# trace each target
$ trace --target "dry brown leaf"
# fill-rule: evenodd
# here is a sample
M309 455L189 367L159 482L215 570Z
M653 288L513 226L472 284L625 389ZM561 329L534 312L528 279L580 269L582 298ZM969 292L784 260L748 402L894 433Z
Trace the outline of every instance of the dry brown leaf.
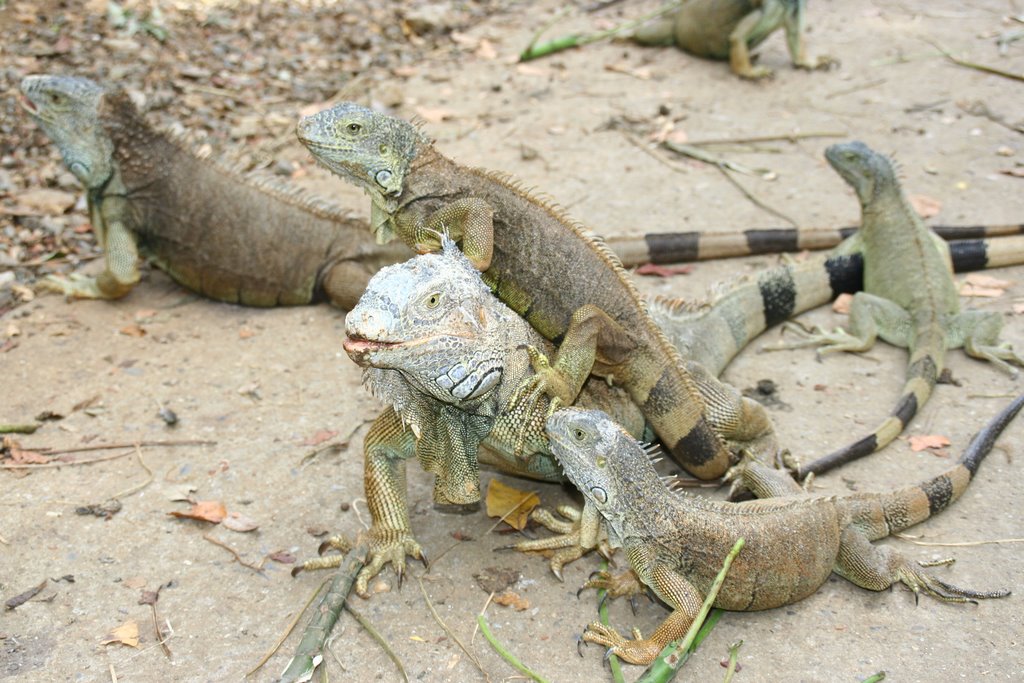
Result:
M124 579L121 583L122 586L133 590L145 587L146 583L146 579L141 576L134 576Z
M1024 167L1017 167L1009 169L1003 169L999 171L1002 174L1014 177L1020 178L1024 178Z
M199 501L192 506L188 511L173 511L167 514L175 517L193 519L215 523L221 523L227 515L226 507L220 501Z
M530 607L529 600L512 591L506 591L493 597L493 602L505 606L511 606L517 611L524 611Z
M129 646L135 648L139 648L139 637L138 624L134 619L129 619L121 625L110 632L101 640L100 644L105 645L117 643Z
M302 445L309 446L316 446L337 436L339 432L337 431L325 429L320 429L311 436L305 439L302 443Z
M1011 281L999 279L980 273L972 273L964 278L960 285L959 294L965 297L978 297L995 298L1003 295L1006 289L1014 283Z
M146 335L146 330L137 324L132 324L124 327L120 328L119 333L127 336L138 337L142 337Z
M1013 303L1012 312L1015 314L1024 314L1024 302Z
M154 309L140 309L134 312L134 320L138 323L144 322L155 317L158 312Z
M497 58L498 54L492 43L484 37L480 41L478 46L474 52L474 55L479 58L487 60L492 60Z
M14 463L21 464L45 464L53 461L49 458L37 452L22 449L18 447L14 447L10 449L11 457Z
M647 263L636 268L634 272L639 276L650 276L667 277L684 274L689 274L693 269L692 264L670 266Z
M632 76L640 80L649 80L652 76L651 68L645 67L635 68L623 63L613 63L604 65L605 70L610 72L619 73Z
M917 452L927 449L939 449L950 445L950 441L947 437L939 435L914 435L909 437L909 441L912 451Z
M522 530L527 524L529 513L541 503L536 494L519 490L492 479L488 486L486 498L486 511L488 516L492 517L503 518L506 523L518 530Z
M456 118L456 114L453 110L441 107L434 107L420 106L415 108L416 114L428 123L439 123L443 121Z
M926 195L916 194L909 194L908 199L915 211L921 218L926 219L936 216L941 211L942 205L941 200Z
M833 303L832 306L833 311L840 314L848 315L853 298L853 294L843 293L838 296Z
M256 521L246 516L236 512L232 512L222 519L221 525L230 530L241 533L248 532L258 529L259 525Z
M964 281L973 285L981 287L1005 289L1013 285L1014 281L996 278L982 273L970 273L964 279Z
M252 328L244 326L239 329L238 335L240 339L248 339L254 337L256 333Z

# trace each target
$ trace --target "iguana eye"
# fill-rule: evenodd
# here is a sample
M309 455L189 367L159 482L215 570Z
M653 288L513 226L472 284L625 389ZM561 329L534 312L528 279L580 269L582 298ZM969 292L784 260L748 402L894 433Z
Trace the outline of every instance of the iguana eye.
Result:
M590 491L594 498L597 502L603 504L607 502L607 492L602 488L598 486L590 487Z
M375 177L376 182L381 186L386 188L388 183L392 180L392 173L385 169L376 172Z
M586 437L586 433L583 429L579 428L575 428L573 431L573 438L578 441L581 442L585 441Z
M358 133L363 129L360 123L350 122L347 126L348 132L353 134Z
M435 309L440 305L442 296L440 292L435 292L428 295L425 300L425 304L428 309Z

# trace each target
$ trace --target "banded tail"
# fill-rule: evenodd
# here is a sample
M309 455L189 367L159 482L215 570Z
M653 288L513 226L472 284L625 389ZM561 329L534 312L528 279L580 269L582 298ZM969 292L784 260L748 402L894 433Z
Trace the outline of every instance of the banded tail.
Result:
M975 435L956 464L945 472L924 482L904 488L886 495L882 505L889 534L897 532L916 524L942 511L961 496L976 473L982 461L991 451L996 440L1024 406L1024 393L1009 404Z

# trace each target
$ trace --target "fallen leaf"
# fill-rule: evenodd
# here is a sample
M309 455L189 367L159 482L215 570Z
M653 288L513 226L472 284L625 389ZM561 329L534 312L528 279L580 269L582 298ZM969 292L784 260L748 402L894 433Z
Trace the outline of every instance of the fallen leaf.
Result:
M248 339L254 337L256 333L255 331L248 327L243 326L239 330L238 334L240 339Z
M177 502L180 501L191 502L191 494L197 490L196 486L189 484L183 484L174 488L169 491L170 495L169 500Z
M499 480L492 479L488 486L486 498L486 511L488 516L493 517L503 518L505 522L517 530L521 530L526 526L530 512L540 504L539 498L536 494L522 491L503 484Z
M221 525L231 530L237 532L249 532L257 529L260 525L250 518L237 512L232 512L222 519Z
M131 589L138 589L143 588L146 584L145 578L140 576L134 576L123 580L121 584L123 587Z
M415 108L416 114L425 121L429 123L439 123L445 120L453 119L457 116L454 111L443 107L434 107L420 106Z
M1009 169L1003 169L999 171L1002 174L1014 177L1020 178L1024 178L1024 167L1017 167Z
M124 327L120 328L119 333L127 336L138 337L142 337L146 335L146 331L138 324L131 324Z
M270 560L283 564L292 564L296 562L296 557L292 554L286 551L278 551L269 554L268 556Z
M173 511L167 514L175 517L193 519L215 523L220 523L228 515L225 506L220 501L199 501L192 506L188 511Z
M926 195L916 194L909 194L908 199L915 211L921 218L926 219L936 216L941 211L942 205L941 200Z
M649 80L652 76L650 68L646 67L633 68L625 64L617 63L604 65L605 70L610 72L619 73L632 76L640 80Z
M646 263L638 267L634 271L636 275L643 276L648 276L669 277L674 275L689 274L693 269L692 264L668 266L650 263Z
M13 610L25 603L39 593L47 584L47 580L44 579L41 583L20 594L17 595L5 601L5 610Z
M853 299L853 295L848 293L843 293L838 296L832 305L832 310L837 313L846 315L849 314L851 304Z
M513 607L517 611L524 611L530 607L529 601L512 591L507 590L495 596L492 601L500 605Z
M45 464L53 461L49 458L37 452L27 450L23 450L15 445L10 450L10 456L14 463L21 464Z
M1013 285L1013 281L996 278L982 273L970 273L964 279L965 282L981 287L985 287L1005 289Z
M481 39L477 48L474 52L474 55L479 58L487 60L494 60L497 56L497 52L492 43L485 38Z
M519 581L521 577L521 573L518 569L508 568L487 567L479 573L473 575L473 577L479 587L486 593L502 593L508 591L508 589Z
M939 435L914 435L909 437L909 441L912 451L917 452L927 449L936 449L951 445L947 437Z
M261 400L261 396L259 394L259 390L260 386L259 381L253 381L237 389L237 393L243 396L247 396L255 400Z
M154 309L139 309L134 313L133 317L136 322L140 323L153 318L157 315L157 311Z
M315 446L329 440L338 435L338 431L323 429L316 432L302 442L302 445L309 446Z
M1024 314L1024 302L1019 302L1012 305L1012 312L1015 314Z
M995 298L1003 295L1006 289L1015 283L1011 281L1003 280L979 273L972 273L964 278L960 285L959 294L965 297L978 297Z
M129 646L134 648L138 648L139 642L138 623L134 620L130 619L110 632L101 640L100 644L105 645L117 643Z

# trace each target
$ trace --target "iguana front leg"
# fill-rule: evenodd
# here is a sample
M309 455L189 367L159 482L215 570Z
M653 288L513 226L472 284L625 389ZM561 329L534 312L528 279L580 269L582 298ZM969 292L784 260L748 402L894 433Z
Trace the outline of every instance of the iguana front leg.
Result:
M758 29L765 16L765 12L761 9L755 9L741 19L729 36L730 49L729 54L730 69L739 77L755 80L773 77L773 73L771 69L762 66L754 67L751 62L749 48L751 37Z
M127 208L126 202L118 197L105 197L98 212L91 207L91 218L98 241L104 250L105 266L103 272L96 278L73 273L69 279L51 274L38 284L41 289L58 292L70 297L96 299L116 299L127 295L141 278L137 265L138 251L134 234L129 230L123 216Z
M441 251L441 238L444 234L460 245L463 252L470 260L475 268L482 272L490 267L493 251L493 209L484 199L469 197L453 201L427 215L414 210L404 211L395 219L399 236L406 244L420 253Z
M568 505L557 508L557 512L570 521L564 522L555 518L548 510L541 508L534 510L529 517L556 534L547 538L523 541L509 547L520 552L529 552L554 551L549 562L549 567L558 579L562 581L562 570L564 566L578 559L594 548L600 548L603 554L610 555L611 550L607 543L607 537L599 512L591 503L585 502L582 512L576 508Z
M804 17L804 0L791 0L787 5L783 20L787 46L793 65L798 68L810 70L828 69L837 64L836 60L826 55L821 55L813 59L808 58L806 52Z

